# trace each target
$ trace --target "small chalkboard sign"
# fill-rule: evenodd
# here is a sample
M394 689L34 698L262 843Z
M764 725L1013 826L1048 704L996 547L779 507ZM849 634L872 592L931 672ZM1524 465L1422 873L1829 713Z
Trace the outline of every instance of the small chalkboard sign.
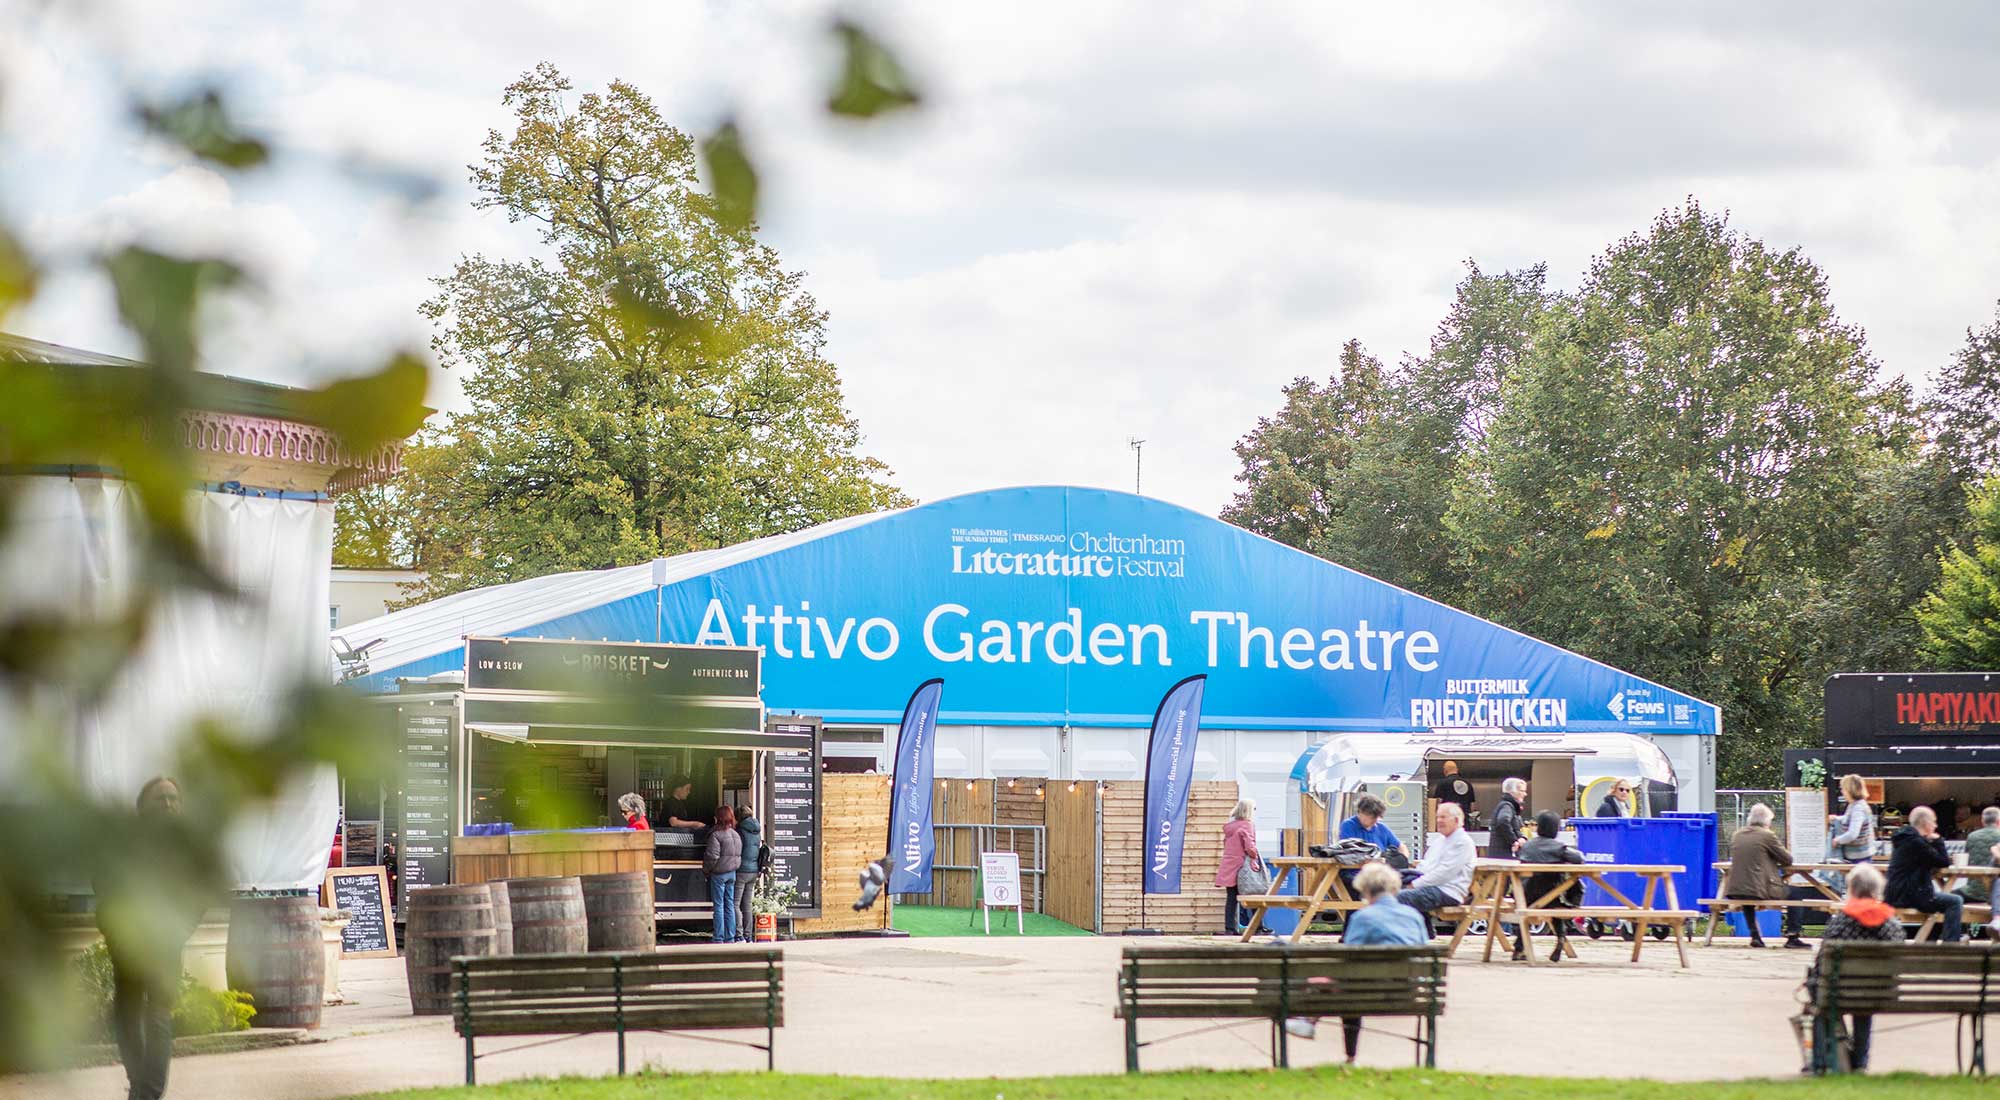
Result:
M386 869L378 867L329 868L323 888L323 903L329 907L349 911L349 922L342 930L342 956L352 958L395 958L397 952L388 898L388 885Z

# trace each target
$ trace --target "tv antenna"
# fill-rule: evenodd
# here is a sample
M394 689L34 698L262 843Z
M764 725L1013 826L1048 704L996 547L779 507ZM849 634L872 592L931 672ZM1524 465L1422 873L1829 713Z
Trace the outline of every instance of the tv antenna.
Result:
M1127 444L1134 454L1135 470L1134 495L1141 495L1142 451L1146 440L1138 437L1128 437Z

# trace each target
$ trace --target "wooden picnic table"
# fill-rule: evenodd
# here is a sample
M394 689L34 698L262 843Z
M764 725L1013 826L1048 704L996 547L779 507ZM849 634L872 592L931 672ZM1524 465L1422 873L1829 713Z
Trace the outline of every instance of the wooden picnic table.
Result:
M1788 909L1793 908L1831 910L1845 900L1839 891L1818 876L1823 872L1844 873L1851 872L1857 863L1795 863L1786 869L1784 881L1786 886L1810 888L1822 896L1811 899L1748 899L1720 897L1700 901L1715 911L1754 908ZM2000 879L2000 867L1951 866L1934 869L1934 879L1941 892L1955 879L1987 879L1989 894ZM1942 913L1916 914L1914 910L1898 909L1899 915L1909 914L1922 916L1915 939L1922 941L1942 919ZM1718 861L1712 865L1719 872L1718 895L1732 861ZM1712 945L1718 921L1711 918L1704 945ZM1978 904L1968 904L1966 920L1980 916ZM1875 867L1886 872L1886 863L1874 862ZM1984 916L1991 916L1990 906Z
M1241 937L1242 942L1250 942L1262 925L1264 913L1269 909L1300 909L1300 921L1289 937L1289 943L1301 942L1314 915L1322 911L1350 912L1364 905L1339 872L1359 870L1358 865L1344 864L1335 859L1311 856L1281 856L1268 858L1264 861L1274 869L1274 886L1290 870L1298 870L1301 893L1238 896L1238 904L1252 911Z
M1455 952L1475 919L1487 921L1483 961L1491 961L1503 921L1517 924L1523 941L1524 959L1530 966L1539 964L1531 925L1537 917L1550 921L1582 917L1630 921L1634 927L1632 960L1638 962L1651 925L1665 925L1672 930L1682 968L1689 965L1686 947L1686 924L1700 914L1680 908L1673 876L1687 869L1678 865L1581 863L1527 863L1511 860L1481 859L1475 863L1466 903L1461 907L1447 955ZM1615 901L1616 905L1570 906L1555 904L1578 882L1593 883ZM1636 902L1604 877L1613 874L1635 875L1646 880L1642 896ZM1531 897L1526 880L1535 875L1554 876L1555 887ZM1570 958L1576 955L1564 936L1561 941ZM1656 900L1664 900L1664 908L1656 906Z

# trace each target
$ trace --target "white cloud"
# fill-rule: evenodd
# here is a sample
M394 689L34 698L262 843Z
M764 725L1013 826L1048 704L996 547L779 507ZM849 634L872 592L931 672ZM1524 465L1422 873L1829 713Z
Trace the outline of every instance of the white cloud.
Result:
M1988 56L2000 9L1973 4L1912 11L1855 2L1743 6L1706 0L1659 10L1583 3L1538 6L1160 5L1128 0L1053 5L863 5L924 78L925 112L864 133L816 112L831 57L821 0L765 5L420 4L369 8L318 0L282 12L236 0L202 7L105 4L96 41L37 17L0 50L8 75L0 202L34 226L37 245L99 241L127 232L239 256L264 274L273 315L258 330L226 327L213 350L227 368L289 382L357 368L389 347L426 338L414 307L460 254L520 255L535 246L523 228L470 209L464 172L487 128L506 122L499 89L538 60L552 60L586 90L621 76L653 95L669 118L695 131L734 109L766 171L768 234L831 313L831 348L872 448L921 497L1034 480L1129 485L1128 435L1146 436L1147 491L1212 512L1232 491L1231 442L1276 405L1278 387L1298 373L1326 374L1343 339L1357 336L1386 361L1424 347L1469 256L1490 270L1548 260L1554 283L1572 286L1592 255L1690 193L1776 247L1798 245L1826 268L1836 302L1890 369L1922 376L1944 360L2000 293L2000 106ZM153 91L192 71L220 79L293 158L275 170L229 182L135 137L105 74ZM127 351L100 286L63 275L16 327L63 342ZM439 198L415 207L330 171L349 155L436 179ZM457 401L450 377L432 399Z

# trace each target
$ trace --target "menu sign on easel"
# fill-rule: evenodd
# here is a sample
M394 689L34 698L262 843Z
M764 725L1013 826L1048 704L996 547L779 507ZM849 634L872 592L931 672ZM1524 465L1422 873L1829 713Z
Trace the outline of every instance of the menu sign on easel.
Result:
M800 893L791 915L797 918L818 917L821 909L819 895L820 851L819 828L821 788L820 777L820 719L796 717L770 720L766 727L769 732L809 735L810 749L770 753L768 788L771 798L767 824L767 840L772 850L772 873L775 878L793 882Z
M342 957L393 958L397 953L388 900L387 872L381 867L329 868L323 890L324 903L331 908L348 911L348 922L342 931Z
M1787 846L1796 864L1828 863L1828 848L1827 791L1822 788L1786 788L1785 795Z
M450 704L426 703L400 706L403 765L402 816L399 852L399 903L406 903L412 888L450 882L450 840L452 833L452 751L454 709Z

